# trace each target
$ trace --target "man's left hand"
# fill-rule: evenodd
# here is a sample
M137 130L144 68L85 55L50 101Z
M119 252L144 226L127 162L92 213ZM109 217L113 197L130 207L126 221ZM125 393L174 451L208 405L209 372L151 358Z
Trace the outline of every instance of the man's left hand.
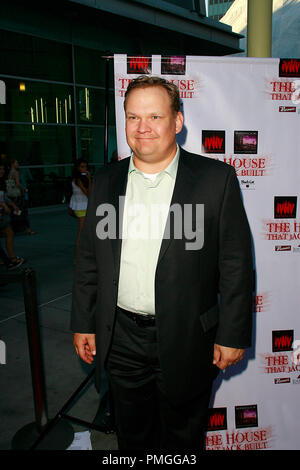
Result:
M243 349L234 348L222 346L215 343L214 347L214 351L213 364L215 365L222 370L225 370L227 367L237 363L238 362L243 358L245 350Z

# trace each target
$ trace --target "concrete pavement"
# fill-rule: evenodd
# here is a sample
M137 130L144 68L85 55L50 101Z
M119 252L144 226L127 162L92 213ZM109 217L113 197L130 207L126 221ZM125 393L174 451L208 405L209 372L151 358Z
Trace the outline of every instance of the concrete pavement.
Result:
M68 215L65 206L33 209L29 211L31 228L38 233L34 235L15 234L15 248L16 254L28 260L21 268L29 267L35 270L36 274L41 339L44 362L48 410L49 419L53 418L91 371L91 367L77 358L72 345L72 333L69 328L71 304L71 290L74 266L74 257L77 228L77 221ZM12 438L19 429L35 420L27 335L22 286L16 282L0 286L0 338L6 346L6 364L0 364L1 385L0 390L0 450L10 449ZM89 422L93 420L98 409L100 398L91 380L67 413L71 415ZM117 449L116 435L91 430L92 447L96 450ZM72 423L75 433L88 429ZM0 271L5 273L5 268L0 265ZM4 239L0 239L4 247Z

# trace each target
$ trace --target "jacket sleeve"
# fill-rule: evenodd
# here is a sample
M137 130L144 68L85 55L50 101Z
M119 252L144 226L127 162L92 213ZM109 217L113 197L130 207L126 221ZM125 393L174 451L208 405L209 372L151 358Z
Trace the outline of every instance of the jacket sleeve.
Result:
M225 346L239 348L245 348L251 346L253 284L253 273L252 246L250 230L246 214L243 205L238 181L234 168L230 167L229 173L225 187L219 222L219 276L220 310L219 323L215 343Z
M95 193L97 185L97 176L93 181L88 201L86 216L81 234L73 282L72 295L71 330L78 333L95 333L95 316L97 292L97 268L95 247L96 237L95 227L96 214Z

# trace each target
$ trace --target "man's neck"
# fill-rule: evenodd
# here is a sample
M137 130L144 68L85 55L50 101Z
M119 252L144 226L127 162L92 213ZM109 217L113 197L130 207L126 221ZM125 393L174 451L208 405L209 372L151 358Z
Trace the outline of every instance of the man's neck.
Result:
M146 162L137 157L134 153L133 156L133 162L136 168L142 172L150 174L153 173L158 173L162 171L166 168L168 167L168 166L174 158L177 152L177 145L174 150L173 150L168 158L154 162Z

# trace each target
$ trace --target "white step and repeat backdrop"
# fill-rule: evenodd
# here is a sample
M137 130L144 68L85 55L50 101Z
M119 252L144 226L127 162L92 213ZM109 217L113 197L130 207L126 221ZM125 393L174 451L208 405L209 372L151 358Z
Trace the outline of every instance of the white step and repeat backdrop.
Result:
M253 237L256 271L256 294L253 300L253 345L242 362L220 373L215 383L208 420L207 449L225 450L300 449L299 427L300 419L299 395L300 391L300 305L300 217L298 203L300 189L300 59L256 59L252 58L176 56L128 57L124 55L115 55L115 92L118 153L120 159L131 154L126 142L123 104L124 94L130 80L145 73L163 77L178 84L182 100L185 126L178 138L179 145L189 151L222 161L234 166L239 182Z

